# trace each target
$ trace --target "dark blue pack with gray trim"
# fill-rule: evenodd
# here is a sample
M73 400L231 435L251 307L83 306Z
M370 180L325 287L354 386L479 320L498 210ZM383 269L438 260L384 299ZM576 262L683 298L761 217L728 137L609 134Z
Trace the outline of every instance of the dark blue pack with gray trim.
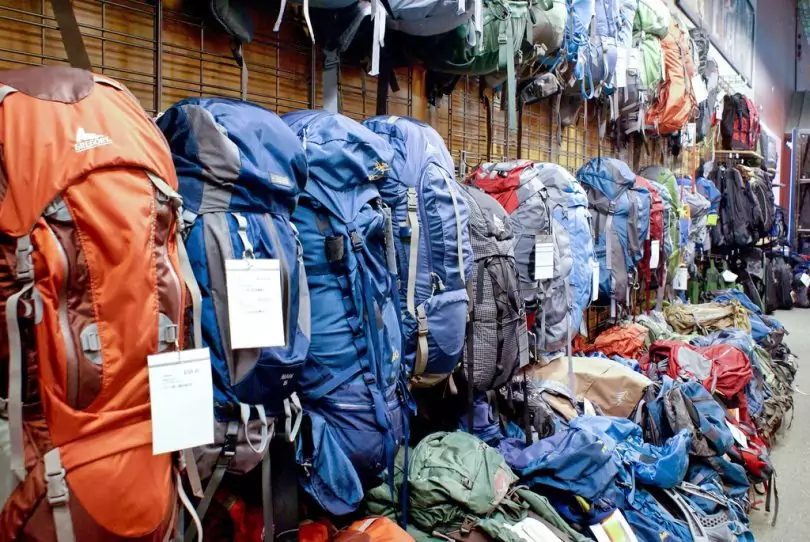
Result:
M206 492L214 491L225 471L239 474L249 471L266 457L270 438L283 430L292 437L301 418L299 402L294 393L308 352L310 340L310 317L309 296L303 261L303 252L290 217L307 180L307 161L297 137L276 114L244 101L218 98L191 98L173 105L157 120L170 145L183 199L186 249L202 295L201 319L203 345L210 350L215 409L215 444L195 449L195 458L202 478L213 477ZM226 260L279 260L285 346L232 350L226 280Z

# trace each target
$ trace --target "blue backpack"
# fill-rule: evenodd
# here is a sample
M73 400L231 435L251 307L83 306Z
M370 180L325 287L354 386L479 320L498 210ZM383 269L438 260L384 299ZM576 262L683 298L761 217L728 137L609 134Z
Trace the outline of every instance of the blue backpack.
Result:
M390 143L395 153L389 174L379 185L383 201L392 209L393 237L399 271L404 343L404 359L415 385L432 385L442 381L452 373L461 360L465 337L469 300L466 288L472 273L472 255L468 227L468 206L453 176L453 163L439 134L428 125L414 119L380 115L365 121L364 125Z
M583 188L569 172L557 164L538 163L535 167L540 171L540 178L546 190L548 207L555 222L555 236L559 237L558 244L568 248L560 251L567 256L561 265L571 270L566 279L570 291L569 300L571 305L569 312L571 320L570 327L574 332L581 327L584 310L590 305L593 295L593 278L594 246L591 234L591 214L588 210L588 198Z
M275 114L248 102L219 98L191 98L173 105L157 120L171 148L179 180L179 192L183 198L187 253L202 295L202 312L192 316L201 322L203 345L210 350L215 406L215 443L194 450L201 477L212 477L206 489L207 504L225 472L246 473L264 458L274 429L271 417L284 413L298 404L294 394L299 374L305 362L309 344L309 301L301 248L290 217L307 176L307 161L296 137ZM281 269L286 345L280 347L232 350L231 345L225 267L226 259L279 259ZM287 415L287 435L291 439L296 431ZM207 506L205 498L199 514L203 515Z
M309 164L309 180L293 216L304 250L304 259L311 298L312 343L300 383L304 419L298 440L297 461L303 468L302 486L325 511L337 515L349 514L361 504L365 489L379 485L379 476L384 469L391 467L405 430L407 393L402 366L402 341L390 212L383 202L378 187L389 173L394 154L388 143L362 125L342 115L321 111L298 111L282 117L301 140Z
M590 84L594 94L598 94L601 87L610 92L614 90L613 84L618 60L618 54L620 47L627 51L632 45L632 31L636 10L637 0L598 0L595 5L595 30L592 34L589 51L590 55L590 64L588 68L590 72Z
M599 262L600 294L610 300L611 316L615 318L616 306L629 306L630 287L635 281L636 266L643 256L643 245L649 234L649 226L652 201L649 193L646 189L634 187L635 176L626 163L614 158L598 158L590 161L578 171L577 177L584 187L588 197L590 210L593 216L592 230L595 241L595 255Z

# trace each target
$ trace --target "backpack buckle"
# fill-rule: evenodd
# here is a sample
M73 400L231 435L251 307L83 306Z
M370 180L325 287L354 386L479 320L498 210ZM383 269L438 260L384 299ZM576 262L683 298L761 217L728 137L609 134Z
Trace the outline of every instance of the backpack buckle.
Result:
M614 215L616 211L617 206L615 201L610 201L608 205L608 212L607 210L608 215Z
M15 255L16 259L16 280L24 282L28 282L34 280L34 271L32 255L33 249L30 237L27 235L18 239Z
M350 238L352 246L353 251L358 252L362 251L363 247L363 241L359 233L355 230L350 232Z
M65 479L66 473L65 468L61 468L57 471L46 472L45 474L47 490L47 499L50 505L66 505L69 499L69 493Z

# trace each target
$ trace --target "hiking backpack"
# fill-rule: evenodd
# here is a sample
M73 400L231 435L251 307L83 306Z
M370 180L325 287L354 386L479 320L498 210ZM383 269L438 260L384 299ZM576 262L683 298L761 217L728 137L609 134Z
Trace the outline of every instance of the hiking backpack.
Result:
M662 39L668 35L672 20L668 5L665 0L638 0L634 25L634 31L647 33Z
M665 273L662 277L660 271L666 270L665 258L666 258L664 238L665 234L665 208L664 201L658 189L649 180L637 175L634 186L645 189L649 192L651 199L650 226L650 234L644 242L643 256L639 263L639 277L644 283L647 290L656 289L665 284ZM654 267L650 266L653 259L657 263Z
M459 194L460 186L455 180L453 162L439 134L428 125L414 119L391 116L379 116L366 120L363 125L382 137L395 150L389 173L379 185L381 197L392 213L393 238L399 275L404 345L403 358L415 385L433 385L442 381L452 373L461 359L469 304L467 284L471 277L473 260L468 223L469 212L465 199Z
M309 178L292 218L304 249L304 259L311 300L311 345L300 379L300 395L305 414L298 438L297 460L303 471L301 485L320 507L338 516L355 510L363 498L365 488L376 486L381 472L392 467L396 451L403 436L407 396L402 359L402 338L390 210L383 203L378 186L390 172L395 153L385 140L358 123L342 115L321 111L298 111L282 117L301 141L308 161Z
M758 203L752 192L750 185L744 181L738 169L716 166L709 175L709 180L713 182L721 194L718 210L717 226L711 230L711 241L713 250L727 251L733 248L742 248L756 243L759 238L756 226L757 221L761 219L761 214L757 218Z
M193 316L201 322L203 344L210 351L215 403L215 442L194 450L201 477L211 479L205 490L212 498L225 473L246 474L264 459L269 460L269 443L274 432L294 440L301 409L294 391L309 348L309 299L301 247L290 216L307 179L306 158L298 140L282 120L273 113L245 101L222 98L190 98L173 105L158 120L171 149L179 180L179 191L184 200L185 244L202 296L202 312ZM241 260L256 261L275 259L279 262L283 317L283 345L248 349L232 347L227 280L229 262ZM210 498L203 500L197 514L204 517ZM286 430L274 423L274 417L285 424Z
M544 174L529 159L520 161L482 165L467 178L469 183L485 191L501 203L509 214L509 219L514 235L514 248L521 288L529 316L528 327L535 335L535 346L540 353L549 353L563 349L569 341L572 321L569 315L571 311L570 291L566 280L571 270L571 247L562 242L562 237L558 237L546 189L541 179Z
M584 187L589 200L589 207L594 218L592 222L592 233L595 240L595 256L599 263L599 282L600 296L609 301L611 313L615 318L617 307L630 307L630 287L635 284L637 267L643 253L643 244L649 234L651 198L647 189L634 188L635 176L625 162L612 158L597 158L586 163L577 173L577 178Z
M756 199L762 214L762 219L759 230L759 234L760 238L765 238L769 236L774 227L775 199L770 176L767 172L760 168L750 169L746 168L748 175L747 180ZM743 171L744 177L746 172Z
M165 139L128 89L114 80L80 69L51 66L0 72L0 113L3 191L0 200L0 286L5 329L0 335L0 361L2 380L4 415L0 420L2 476L6 477L0 487L0 536L3 540L72 541L123 539L137 536L139 540L159 542L172 535L178 492L172 454L154 455L147 356L182 349L184 341L185 279L194 284L179 234L177 180Z
M461 186L461 196L466 200L469 211L470 240L475 261L470 278L473 293L472 300L471 323L466 337L465 366L468 383L475 391L484 392L497 389L510 382L518 368L527 365L529 361L528 342L525 313L513 248L514 236L507 213L499 203L480 189L470 186Z
M696 110L697 106L692 85L692 78L695 72L689 37L680 25L673 22L666 37L661 42L664 58L664 70L665 78L656 100L647 112L645 122L647 131L654 135L667 135L676 133L685 126Z
M724 98L722 119L720 123L721 141L724 149L732 150L755 151L759 142L761 133L758 109L752 100L743 94L738 93L731 95L727 94Z

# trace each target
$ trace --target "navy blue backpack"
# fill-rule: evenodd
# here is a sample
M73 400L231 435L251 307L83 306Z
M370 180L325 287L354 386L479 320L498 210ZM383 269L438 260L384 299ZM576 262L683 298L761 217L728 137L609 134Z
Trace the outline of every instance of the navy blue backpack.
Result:
M226 471L238 474L246 473L268 457L268 446L274 432L282 432L274 424L274 417L285 417L287 438L292 439L301 420L299 403L294 393L309 347L309 302L302 250L290 217L307 179L306 159L298 139L278 116L256 105L242 101L218 98L191 98L173 105L157 120L170 145L184 203L185 242L190 262L202 296L201 314L192 315L201 322L203 346L210 349L215 409L215 443L194 450L201 478L211 477L198 512L202 517ZM235 350L231 348L225 268L226 259L279 259L282 281L282 300L286 346Z
M299 436L297 462L303 467L302 486L325 511L341 516L358 508L367 489L378 486L380 473L387 468L393 474L393 461L406 429L407 397L402 360L402 338L390 209L385 206L378 187L389 173L394 153L387 142L357 122L339 114L320 111L298 111L282 117L300 139L308 161L310 178L293 217L301 239L312 307L312 343L300 382L304 419Z
M430 126L414 119L392 116L380 116L365 120L364 125L387 141L395 151L390 173L379 185L383 201L391 208L394 244L399 271L406 367L410 368L413 385L429 386L445 380L461 361L469 303L467 281L471 278L473 259L468 227L468 206L454 178L454 166L444 143L438 133Z

